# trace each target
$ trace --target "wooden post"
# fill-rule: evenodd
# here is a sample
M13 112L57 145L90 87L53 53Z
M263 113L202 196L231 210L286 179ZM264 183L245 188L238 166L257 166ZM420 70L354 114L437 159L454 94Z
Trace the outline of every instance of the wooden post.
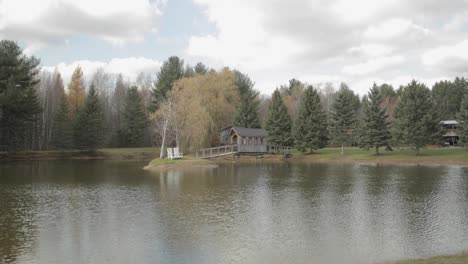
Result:
M210 148L210 156L212 156L212 148Z

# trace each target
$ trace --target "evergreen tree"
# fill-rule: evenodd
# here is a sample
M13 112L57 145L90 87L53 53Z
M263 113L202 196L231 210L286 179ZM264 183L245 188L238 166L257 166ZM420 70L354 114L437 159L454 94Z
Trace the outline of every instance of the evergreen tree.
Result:
M431 99L431 91L424 85L413 80L413 81L401 89L400 101L395 112L394 128L395 128L394 132L397 139L400 143L413 145L415 148L418 155L422 147L433 142L435 133L434 129L438 126L438 122L434 119L432 110L433 106Z
M112 146L121 146L122 136L121 134L123 126L123 118L126 98L128 87L123 78L122 74L119 74L116 82L114 91L112 95L112 101L111 105L112 109L111 127L109 132L112 136L110 141Z
M65 95L63 95L60 105L55 118L54 126L52 134L52 145L59 149L71 149L73 142L73 138L72 121L70 117L70 111L68 101Z
M159 109L160 104L166 99L167 94L172 88L174 82L184 77L185 70L184 67L184 61L180 59L176 56L170 56L163 64L160 70L157 74L157 79L155 83L155 87L153 90L153 99L149 110L153 112Z
M254 84L248 76L236 71L236 86L238 87L240 96L240 103L237 108L234 120L234 125L237 126L251 128L261 128L258 114L259 102L257 98L258 92L253 89Z
M100 100L99 99L93 83L86 98L85 103L78 113L77 118L74 125L74 141L76 149L84 150L88 150L92 151L101 145L104 135L104 117Z
M123 115L123 128L121 132L123 139L122 145L132 147L136 147L141 146L143 140L144 130L147 125L147 118L144 107L143 101L138 91L137 87L134 86L128 89L125 103L125 107Z
M185 68L184 72L183 77L188 78L193 77L195 76L195 72L193 67L191 65L187 65Z
M268 139L269 144L281 146L292 146L293 142L293 139L291 131L292 129L292 122L281 96L280 92L277 88L272 95L272 100L270 105L267 119L265 127L269 134Z
M341 145L342 149L341 154L344 155L344 145L349 142L352 137L353 133L353 128L355 128L356 118L356 112L359 106L359 98L355 95L353 91L349 89L346 85L342 84L339 90L335 96L335 100L332 105L330 116L330 131L333 141Z
M294 123L293 134L296 148L304 153L309 148L311 152L314 150L325 147L328 141L326 117L321 104L319 94L311 85L305 90L299 106L297 117Z
M356 120L355 124L353 128L353 141L357 143L358 146L362 146L365 138L366 129L365 124L365 117L369 102L368 95L364 95L362 98L361 102L361 106L359 110L356 115Z
M383 101L380 90L375 83L368 94L367 100L364 112L365 113L364 120L363 129L363 133L361 139L361 147L366 149L375 148L376 154L379 155L379 147L384 146L388 146L390 137L390 133L388 127L386 110L381 107Z
M208 69L203 63L199 62L200 63L197 63L194 69L195 75L204 75L204 74L208 73Z
M458 117L460 124L460 139L464 146L464 147L468 147L468 91L466 91L463 100L461 104L460 113L459 111Z
M13 41L3 40L0 43L0 145L8 146L10 150L17 149L26 145L28 136L26 132L34 123L41 109L34 87L38 82L37 77L39 70L39 61L34 57L29 57L23 54L23 50Z

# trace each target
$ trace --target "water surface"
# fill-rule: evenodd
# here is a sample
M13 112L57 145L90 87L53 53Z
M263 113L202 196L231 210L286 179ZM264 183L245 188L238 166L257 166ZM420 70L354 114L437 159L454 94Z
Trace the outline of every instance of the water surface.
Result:
M142 171L143 163L132 161L45 161L0 163L0 263L223 263L373 263L383 261L456 253L468 249L468 168L456 166L377 165L371 164L275 164L225 165L213 170L173 171L154 173Z

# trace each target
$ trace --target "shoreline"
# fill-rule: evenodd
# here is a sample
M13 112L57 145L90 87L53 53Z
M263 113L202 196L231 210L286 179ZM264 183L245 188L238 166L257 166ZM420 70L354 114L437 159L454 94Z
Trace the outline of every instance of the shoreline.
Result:
M440 264L463 264L468 263L468 254L465 252L463 252L459 254L449 255L444 255L429 257L428 258L414 259L403 260L387 262L379 263L382 264Z
M181 167L187 168L194 167L212 167L228 163L240 164L245 163L307 163L366 164L384 164L397 165L401 164L416 165L449 165L468 166L468 150L460 148L430 148L422 150L422 155L417 156L411 149L400 149L392 151L386 151L376 157L372 151L367 151L356 148L349 148L345 150L345 155L341 156L338 148L327 148L318 150L312 153L305 153L293 152L288 158L281 155L267 154L258 157L252 156L244 156L238 157L227 156L205 160L198 160L194 157L190 155L185 156L183 160L176 160L169 162L162 162L159 167L166 169L171 169ZM0 153L0 162L16 161L79 160L147 160L151 161L160 160L154 157L159 156L159 148L115 148L111 149L99 149L93 152L79 151L30 151L11 153ZM147 165L156 166L151 163ZM206 166L208 162L211 166Z
M133 160L152 160L159 152L159 150L155 148L115 148L111 149L100 149L93 151L84 151L72 150L62 151L58 150L44 151L23 151L11 153L0 152L0 162L19 161L36 161L59 160Z
M240 163L238 164L247 163L289 163L321 163L344 164L379 164L398 165L402 164L409 165L447 165L468 166L468 151L466 160L447 160L427 159L427 155L424 159L412 159L408 157L410 159L386 159L385 156L379 156L374 159L364 159L360 158L358 159L346 157L339 158L314 158L314 154L305 156L301 155L293 155L289 157L284 157L280 155L264 155L264 157L254 158L256 157L245 156L233 159L212 159L213 162L222 164L229 163Z
M268 164L275 163L279 164L284 163L298 164L317 163L340 164L371 164L394 165L424 165L428 166L432 165L439 166L447 166L451 165L462 166L468 166L468 159L464 161L458 160L437 160L427 159L427 155L424 159L379 159L385 156L379 156L378 159L355 159L347 157L337 158L314 158L314 154L305 156L301 155L293 155L289 157L285 157L281 155L273 155L269 154L262 157L242 156L238 158L233 158L223 157L206 160L207 159L196 159L192 157L188 157L184 160L178 160L170 164L166 164L161 159L155 159L151 162L162 162L162 164L149 164L143 169L155 171L161 170L180 169L209 168L215 168L223 164Z
M173 169L181 170L204 169L211 169L216 168L219 166L217 163L210 160L202 159L197 159L190 157L184 157L184 159L175 159L173 160L156 158L149 162L148 166L143 167L144 170L151 171L158 171L175 170Z

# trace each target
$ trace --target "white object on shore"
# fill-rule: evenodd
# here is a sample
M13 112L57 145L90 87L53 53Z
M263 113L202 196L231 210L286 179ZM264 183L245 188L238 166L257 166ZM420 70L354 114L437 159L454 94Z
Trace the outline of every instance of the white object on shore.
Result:
M172 158L173 157L172 159L182 159L183 157L183 153L179 152L179 148L177 147L173 149L173 154Z
M167 148L167 155L168 159L172 159L171 160L174 158L173 149L171 148Z

